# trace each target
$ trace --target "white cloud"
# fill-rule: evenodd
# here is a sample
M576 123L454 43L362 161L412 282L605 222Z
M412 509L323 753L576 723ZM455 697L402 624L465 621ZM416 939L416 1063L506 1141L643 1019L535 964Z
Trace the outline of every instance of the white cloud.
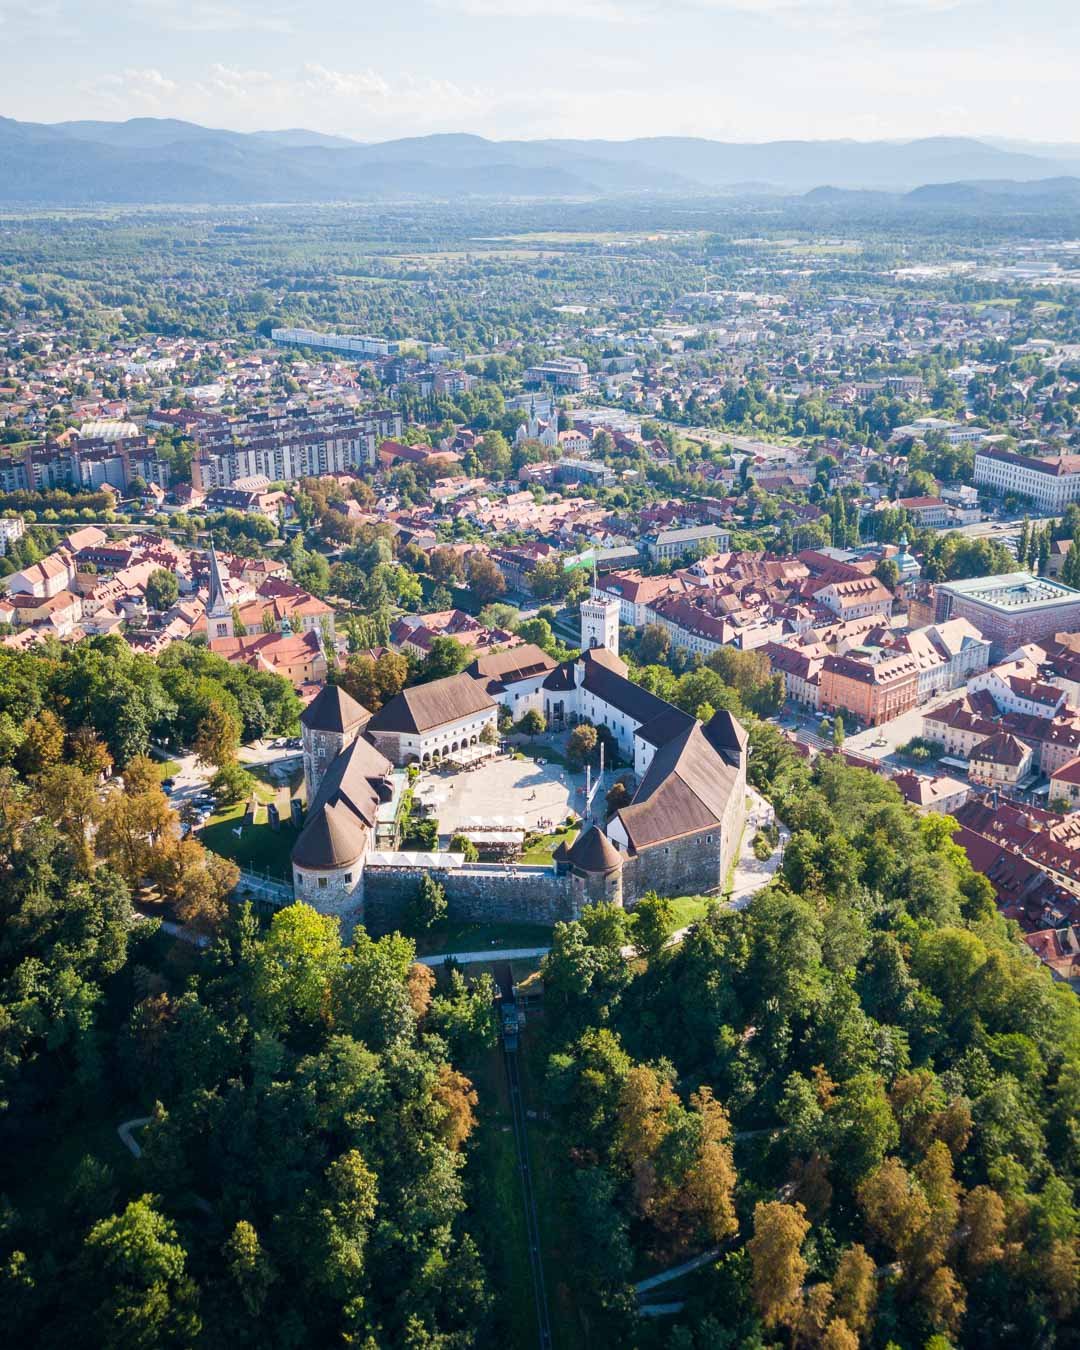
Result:
M356 72L342 72L328 69L317 63L307 63L304 68L305 84L312 90L326 93L334 97L352 99L358 98L385 97L391 93L390 85L383 76L370 69Z
M230 67L220 63L216 63L210 67L209 75L202 87L212 93L220 94L232 99L242 100L265 96L275 83L275 77L269 72L257 70L246 70Z
M150 109L158 112L178 93L179 85L156 68L129 68L120 73L107 74L82 84L80 88L87 94L113 106L123 108L133 106L141 110Z

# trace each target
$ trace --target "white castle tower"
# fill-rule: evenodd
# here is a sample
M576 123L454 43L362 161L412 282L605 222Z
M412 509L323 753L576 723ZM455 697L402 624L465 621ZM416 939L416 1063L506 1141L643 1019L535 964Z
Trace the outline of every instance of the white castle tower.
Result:
M582 651L603 646L617 656L619 651L619 632L620 602L594 591L588 599L582 600L580 608L581 636Z

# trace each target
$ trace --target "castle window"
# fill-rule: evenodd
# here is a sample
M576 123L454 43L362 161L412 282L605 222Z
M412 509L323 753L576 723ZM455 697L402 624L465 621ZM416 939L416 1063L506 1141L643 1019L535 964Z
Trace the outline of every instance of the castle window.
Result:
M318 889L325 889L328 883L326 877L320 876L318 879Z
M345 875L344 879L345 883L350 884L352 883L352 874L350 873Z

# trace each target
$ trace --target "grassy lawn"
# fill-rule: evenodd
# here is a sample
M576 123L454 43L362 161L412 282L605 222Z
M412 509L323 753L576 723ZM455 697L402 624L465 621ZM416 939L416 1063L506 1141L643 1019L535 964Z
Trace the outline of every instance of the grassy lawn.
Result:
M676 928L681 928L703 919L708 907L709 901L706 897L696 896L686 896L672 899L671 903L676 915Z
M484 924L448 920L438 924L416 938L417 955L435 955L446 952L463 951L480 951L492 946L494 952L499 948L509 949L551 945L552 928L539 924L488 923Z
M524 757L532 759L543 759L548 763L557 765L563 768L570 769L571 767L565 756L557 749L542 742L523 742L514 745L514 749L521 752ZM571 773L577 771L571 769Z
M167 759L156 764L161 780L175 777L180 772L182 767L180 763L171 759Z
M260 785L273 793L278 793L287 785L292 795L296 795L296 790L303 782L303 766L302 760L287 778L281 778L273 776L265 765L243 764L242 766L250 772Z
M203 845L222 856L232 859L241 868L272 873L287 882L291 877L291 852L298 833L290 824L283 822L278 832L274 832L266 822L266 811L260 811L255 825L244 826L239 837L235 832L244 817L245 803L239 803L213 815L198 836Z
M556 832L546 835L526 850L522 856L522 862L528 864L551 864L554 851L560 842L565 842L568 848L573 844L579 832L575 827L560 833Z

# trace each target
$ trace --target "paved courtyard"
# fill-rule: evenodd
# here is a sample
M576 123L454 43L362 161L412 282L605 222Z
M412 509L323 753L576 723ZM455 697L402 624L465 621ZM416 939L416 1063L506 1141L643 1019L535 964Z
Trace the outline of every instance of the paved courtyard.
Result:
M498 757L473 770L454 774L423 772L417 782L416 793L419 800L432 803L442 837L448 837L458 829L476 825L500 823L532 830L542 828L541 820L556 825L564 821L571 810L580 815L584 804L584 774L574 774L557 764Z

